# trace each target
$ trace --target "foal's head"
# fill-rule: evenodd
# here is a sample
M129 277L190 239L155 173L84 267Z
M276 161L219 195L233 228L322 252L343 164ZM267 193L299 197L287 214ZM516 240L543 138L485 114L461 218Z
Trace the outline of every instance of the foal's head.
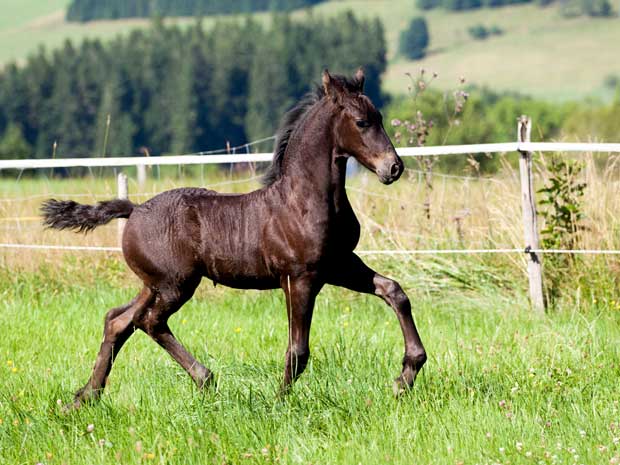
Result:
M381 182L389 185L400 177L404 169L403 162L397 154L383 127L381 114L375 107L368 97L363 94L364 74L360 67L353 80L344 80L340 77L330 75L328 71L324 71L322 80L325 93L328 100L333 105L336 116L334 127L334 134L337 156L351 156L367 168L377 174Z

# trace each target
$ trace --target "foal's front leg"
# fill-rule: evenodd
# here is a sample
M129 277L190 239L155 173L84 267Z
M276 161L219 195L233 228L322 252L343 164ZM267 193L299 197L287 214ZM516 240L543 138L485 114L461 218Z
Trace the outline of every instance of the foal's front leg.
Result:
M283 380L280 393L287 393L292 383L305 370L310 355L309 342L310 329L315 299L321 287L312 274L299 277L282 276L281 285L285 293L289 326L288 335L288 344L285 359L285 367Z
M390 305L395 312L399 321L404 338L405 350L401 375L394 381L394 392L397 396L413 386L416 377L427 359L426 353L414 322L411 311L411 305L407 296L397 282L379 274L370 268L355 254L351 254L350 256L342 260L335 262L327 282L334 285L365 293L377 295Z

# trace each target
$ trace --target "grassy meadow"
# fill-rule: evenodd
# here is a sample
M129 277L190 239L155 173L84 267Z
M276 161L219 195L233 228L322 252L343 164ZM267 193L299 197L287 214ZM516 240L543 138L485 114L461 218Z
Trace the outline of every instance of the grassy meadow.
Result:
M435 10L428 12L417 11L414 0L334 0L314 6L311 13L329 16L349 9L362 16L380 18L385 26L389 64L384 80L385 91L395 94L405 93L409 82L405 72L416 73L420 67L439 72L440 76L436 83L439 88L452 89L460 76L465 76L469 83L492 87L496 91L511 90L551 100L576 100L589 96L607 99L613 97L613 89L605 88L604 79L611 75L620 75L620 62L615 59L615 44L620 41L619 18L562 18L556 5L544 9L534 5L522 5L457 13ZM61 46L67 37L77 42L89 36L109 39L137 27L148 27L149 20L134 19L85 23L69 23L64 20L64 10L69 2L65 0L42 1L38 0L7 0L3 5L3 15L0 19L0 65L13 60L22 61L42 44L49 50ZM428 22L431 39L427 57L418 61L403 60L397 54L399 36L413 16L424 14ZM504 34L479 41L471 38L467 30L478 23L487 27L498 26ZM261 22L268 22L271 14L259 13L252 16ZM168 20L181 25L193 23L191 17ZM217 17L206 17L203 23L208 27ZM302 19L308 12L299 10L294 16ZM620 3L614 0L614 7L618 10ZM309 81L318 78L308 75Z
M171 326L185 345L216 372L218 387L200 394L167 354L142 334L136 333L120 354L101 404L63 415L58 404L70 399L73 391L86 381L96 353L105 309L129 300L134 292L115 259L95 267L83 260L58 262L35 272L11 273L5 270L1 286L3 300L0 311L2 374L0 393L0 463L13 464L269 463L314 464L394 463L398 464L519 463L616 463L620 454L620 408L618 401L620 311L614 303L584 299L577 307L560 309L543 318L530 313L523 295L488 289L463 293L443 292L429 295L412 280L403 282L415 303L415 315L430 357L412 392L397 401L391 395L391 379L398 374L403 341L392 312L377 299L327 288L318 299L313 326L311 363L290 396L280 401L276 396L286 342L286 320L281 293L214 290L205 282L196 297L172 319Z
M413 302L416 321L430 357L412 392L395 401L390 384L399 371L404 343L392 311L380 299L326 287L317 300L312 332L310 365L287 399L275 397L283 368L287 325L282 292L233 291L204 281L193 300L171 319L171 326L184 345L216 373L217 387L201 394L171 358L145 335L137 332L121 352L101 403L64 415L60 408L87 379L99 346L105 310L128 302L140 287L117 253L0 250L0 464L249 464L256 463L303 464L620 464L620 296L616 278L620 263L616 257L584 257L565 279L561 296L544 317L529 310L522 255L365 257L370 265L399 280ZM507 155L501 172L492 178L435 176L430 194L412 164L405 177L393 186L382 186L373 175L364 173L350 180L349 194L363 226L362 249L522 247L518 178ZM4 178L0 183L0 242L116 246L116 224L108 225L87 236L41 230L37 217L38 204L48 195L88 202L115 196L115 178L94 172L94 178ZM584 154L588 186L584 204L590 226L579 247L618 248L620 175L613 157L604 162ZM225 192L243 192L258 186L253 174L190 170L180 173L174 169L151 174L146 187L130 182L130 196L137 202L160 190L183 185L207 185ZM537 166L538 184L547 177L543 163ZM429 198L432 218L428 221L422 203Z

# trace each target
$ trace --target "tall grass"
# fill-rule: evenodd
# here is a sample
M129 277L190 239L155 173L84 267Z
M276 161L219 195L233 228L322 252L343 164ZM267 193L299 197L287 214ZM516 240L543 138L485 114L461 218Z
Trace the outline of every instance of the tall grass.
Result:
M502 171L491 177L481 176L475 172L459 177L435 174L430 192L414 164L406 171L403 179L391 186L382 186L371 173L364 171L348 181L349 196L362 225L362 238L358 248L366 250L405 249L524 248L519 178L510 154L502 157ZM67 232L49 231L41 228L38 210L43 199L50 197L71 198L87 204L116 196L116 182L113 175L103 177L63 178L23 178L17 181L5 178L0 184L0 242L72 245L117 246L117 227L112 223L85 236ZM620 226L620 170L617 156L597 157L590 154L581 154L586 166L582 174L587 184L582 206L586 215L585 232L578 237L577 247L589 249L620 249L620 237L617 233ZM437 276L442 272L449 276L449 285L470 286L480 279L480 273L469 273L470 269L486 269L498 283L523 289L525 282L525 254L464 256L408 257L427 271L427 285L436 287L442 285ZM223 192L245 192L259 187L257 176L228 170L168 167L163 173L151 172L147 186L138 186L130 172L130 199L140 203L166 189L189 185L207 186ZM616 292L615 275L620 263L614 256L600 257L583 256L578 259L579 265L566 283L566 295L573 297L580 292L595 292L598 287ZM1 251L0 260L7 266L25 266L36 267L41 260L51 262L60 257L58 252ZM543 158L540 154L535 175L537 188L542 187L548 176ZM426 214L424 201L430 200L430 220ZM408 269L399 270L399 274L408 273ZM588 281L594 282L595 286L586 286Z

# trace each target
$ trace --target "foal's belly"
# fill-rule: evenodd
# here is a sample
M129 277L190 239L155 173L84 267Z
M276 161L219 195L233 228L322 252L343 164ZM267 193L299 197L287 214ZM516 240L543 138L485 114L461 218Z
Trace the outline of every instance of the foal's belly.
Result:
M274 289L280 287L279 276L270 274L259 266L246 260L242 261L236 260L234 256L222 257L216 257L212 256L204 258L204 277L211 280L215 285L219 284L238 289Z

